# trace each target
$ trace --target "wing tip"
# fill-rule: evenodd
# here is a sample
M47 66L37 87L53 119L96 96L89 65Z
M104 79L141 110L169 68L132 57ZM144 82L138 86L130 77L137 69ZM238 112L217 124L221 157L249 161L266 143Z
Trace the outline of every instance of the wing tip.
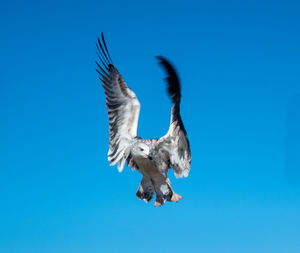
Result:
M155 57L159 62L159 64L166 65L164 64L169 63L170 64L168 60L164 57L159 55L155 56Z
M156 56L156 57L159 61L159 63L163 68L165 71L167 75L166 80L168 84L167 89L168 93L174 104L175 104L179 105L181 100L181 88L179 78L176 70L172 63L164 57L162 56Z

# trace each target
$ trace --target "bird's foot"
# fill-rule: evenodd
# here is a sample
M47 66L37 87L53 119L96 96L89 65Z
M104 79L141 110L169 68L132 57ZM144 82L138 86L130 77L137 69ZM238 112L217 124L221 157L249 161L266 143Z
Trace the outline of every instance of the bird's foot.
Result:
M177 202L184 197L182 197L182 196L174 192L173 193L173 194L170 200L170 202Z
M156 207L160 206L158 207L162 206L162 203L161 203L157 201L156 200L154 206Z
M164 199L160 197L157 197L155 201L155 202L154 206L156 207L160 206L159 207L163 205L164 203Z

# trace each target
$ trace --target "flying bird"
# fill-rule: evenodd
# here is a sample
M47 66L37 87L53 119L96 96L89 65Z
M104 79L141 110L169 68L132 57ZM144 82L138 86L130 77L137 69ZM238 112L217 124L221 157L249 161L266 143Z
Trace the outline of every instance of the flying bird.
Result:
M179 80L175 70L169 61L159 55L157 58L159 63L164 69L167 75L166 79L168 92L173 104L171 110L171 118L169 130L163 137L156 139L143 139L137 136L137 131L140 108L140 104L135 94L127 85L114 65L110 55L102 33L96 44L98 57L100 62L96 61L98 74L106 96L106 105L109 121L109 143L108 160L111 166L117 165L120 173L123 169L126 161L129 167L140 172L143 176L137 191L136 195L139 199L149 202L156 194L155 206L162 206L166 201L177 202L183 197L175 193L171 186L171 183L167 175L168 170L173 168L176 177L187 177L191 167L191 152L188 138L180 114L181 88Z

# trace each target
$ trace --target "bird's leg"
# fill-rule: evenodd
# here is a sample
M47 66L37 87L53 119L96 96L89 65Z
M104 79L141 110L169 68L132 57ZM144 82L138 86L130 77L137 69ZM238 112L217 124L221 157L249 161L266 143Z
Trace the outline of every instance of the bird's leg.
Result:
M153 181L156 194L156 200L154 205L157 206L162 206L166 200L170 202L178 202L183 197L176 193L175 193L171 186L171 183L169 179L166 176L158 175L161 176L154 181Z
M164 198L162 196L158 195L156 195L156 198L154 206L157 207L158 206L162 206L164 203Z
M161 206L165 203L166 195L167 194L172 192L169 191L168 184L165 182L155 182L154 185L155 190L156 194L156 198L154 206Z
M137 197L147 202L149 202L152 198L154 194L154 188L151 181L147 176L143 176L142 180L139 186L138 190L136 194Z

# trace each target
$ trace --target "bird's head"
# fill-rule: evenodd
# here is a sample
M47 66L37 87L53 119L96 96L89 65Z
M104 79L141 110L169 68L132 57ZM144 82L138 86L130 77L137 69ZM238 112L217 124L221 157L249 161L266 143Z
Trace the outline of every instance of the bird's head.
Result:
M147 144L140 142L135 145L134 146L132 150L132 154L134 157L141 158L149 158L150 156L149 157L150 152L150 148Z

